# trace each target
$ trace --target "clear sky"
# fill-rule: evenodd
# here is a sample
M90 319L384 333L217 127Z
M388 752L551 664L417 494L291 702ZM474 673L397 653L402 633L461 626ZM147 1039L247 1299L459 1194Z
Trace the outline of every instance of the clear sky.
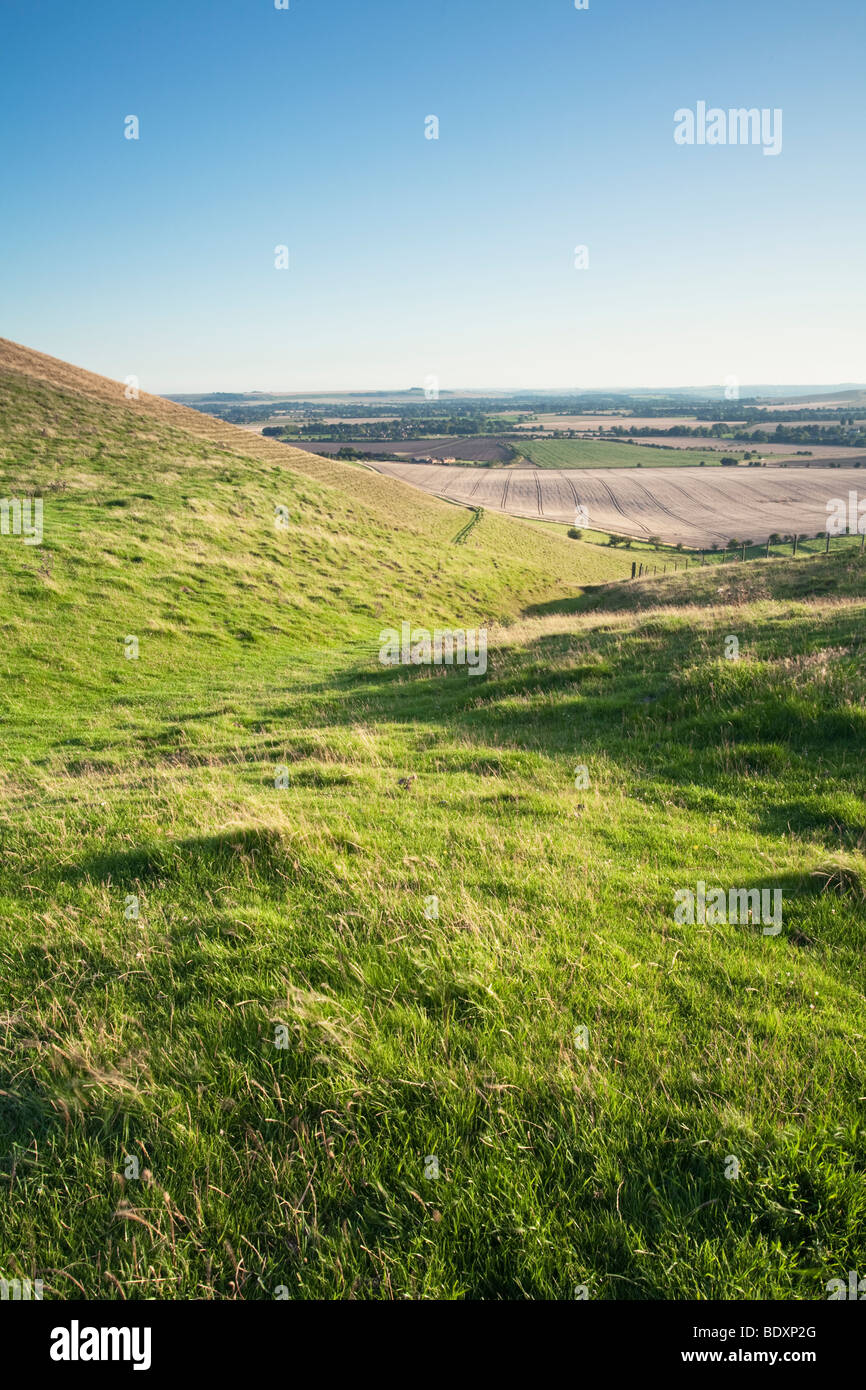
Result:
M378 389L416 386L435 375L443 388L698 385L725 381L807 383L866 381L866 178L866 3L857 0L591 0L583 11L570 0L291 0L287 11L268 0L2 0L0 7L0 334L119 379L134 373L149 391ZM701 102L720 107L782 108L783 151L767 157L760 146L675 144L674 112ZM140 118L140 140L123 137L127 115ZM575 269L575 246L589 247L589 268ZM439 117L439 140L424 138L428 115ZM278 245L289 247L289 270L274 268Z

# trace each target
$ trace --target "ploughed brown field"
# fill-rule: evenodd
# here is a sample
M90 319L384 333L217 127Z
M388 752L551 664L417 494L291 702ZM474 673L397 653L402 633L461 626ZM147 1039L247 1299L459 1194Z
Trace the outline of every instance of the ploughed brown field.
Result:
M455 437L434 437L392 441L367 439L324 441L297 439L297 446L306 452L324 455L332 455L347 447L374 455L378 452L406 455L433 455L468 460L505 462L510 455L507 438L495 436L468 436L463 438Z
M370 466L385 474L452 501L522 517L575 525L577 507L585 507L589 519L576 524L638 538L657 537L664 542L698 548L725 544L731 537L760 543L773 534L813 534L826 529L828 499L847 498L850 490L866 496L866 473L848 468L830 470L789 467L785 470L676 468L543 470L534 468L480 469L376 461Z

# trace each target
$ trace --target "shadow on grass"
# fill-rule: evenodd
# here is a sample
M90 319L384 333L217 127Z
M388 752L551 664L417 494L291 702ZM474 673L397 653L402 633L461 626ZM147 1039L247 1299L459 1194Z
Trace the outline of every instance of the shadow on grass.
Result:
M128 850L119 849L88 857L74 865L62 868L55 874L55 881L72 884L96 881L121 887L157 881L163 878L209 879L215 875L220 882L239 868L256 870L257 874L266 878L284 876L289 857L284 836L277 830L258 828L233 829L207 836L198 836L176 841L140 845ZM294 854L291 862L298 863Z
M843 610L823 615L819 624L807 615L742 623L741 641L757 648L758 661L722 662L725 625L706 631L682 622L669 627L654 620L629 628L545 634L519 648L491 649L486 676L471 676L462 668L357 666L311 688L320 726L379 723L445 730L455 744L508 747L550 756L580 755L580 761L618 762L652 794L668 786L681 789L707 787L733 804L741 803L764 832L858 843L864 828L860 817L851 814L850 797L863 798L854 749L862 745L865 729L863 704L854 699L841 700L832 675L836 669L856 693L860 642L856 615ZM836 648L828 663L832 679L793 681L775 662ZM265 719L297 719L297 705L290 703L262 711ZM816 760L821 769L821 800L813 790Z

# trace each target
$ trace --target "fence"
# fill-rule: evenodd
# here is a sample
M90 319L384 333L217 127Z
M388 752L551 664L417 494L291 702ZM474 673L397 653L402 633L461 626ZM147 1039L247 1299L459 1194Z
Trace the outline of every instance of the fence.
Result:
M832 539L843 542L834 549L850 552L855 549L850 535L844 535L834 539L828 532L822 539L823 545L816 550L813 537L795 535L788 541L767 542L761 546L742 545L731 551L701 551L700 556L682 555L657 564L636 561L632 562L632 579L667 573L670 567L673 571L707 565L767 558L782 558L779 553L784 546L791 546L791 557L830 553ZM866 545L866 533L862 533L856 550L862 554Z

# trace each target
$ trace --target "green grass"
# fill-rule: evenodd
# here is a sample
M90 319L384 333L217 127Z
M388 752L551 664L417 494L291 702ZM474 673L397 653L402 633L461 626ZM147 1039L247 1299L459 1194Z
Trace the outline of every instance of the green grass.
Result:
M760 559L802 559L828 555L834 558L840 555L849 558L863 551L863 536L849 534L831 537L829 552L825 535L798 537L795 558L792 540L788 539L767 546L767 542L746 545L744 557L742 544L733 548L701 550L670 544L585 528L581 528L581 540L595 546L610 546L611 540L632 558L648 566L648 573L661 575L674 564L680 568L735 563ZM567 536L573 528L569 524L538 520L531 520L526 523L542 531Z
M515 446L526 459L540 467L551 468L575 468L636 467L639 462L644 468L698 466L702 461L708 466L719 466L722 455L711 450L701 451L697 440L695 449L676 449L591 439L534 440L529 438ZM730 457L740 457L745 450L731 448Z
M3 493L45 492L46 545L0 537L3 608L0 1171L0 1273L44 1278L46 1297L271 1299L282 1285L292 1298L571 1298L582 1283L594 1299L823 1298L825 1281L861 1264L866 1217L863 1164L864 617L864 568L857 556L735 566L643 583L586 584L627 574L630 559L483 513L457 543L468 515L359 470L215 452L212 443L138 415L13 376L2 382ZM377 632L404 617L427 624L494 621L487 677L379 665ZM696 883L784 888L784 932L771 939L754 926L684 927L673 922L673 892ZM273 528L274 500L289 507L289 531ZM123 659L125 635L139 635L139 660ZM740 638L740 661L722 656L730 633ZM724 1177L729 1154L742 1164L737 1182Z
M826 552L833 557L841 553L846 554L859 553L862 546L862 537L858 535L831 536L829 552L827 551L826 535L797 538L797 557L823 556ZM789 539L781 543L775 543L769 546L769 557L766 543L746 546L746 559L765 558L793 558L793 544ZM729 550L718 555L708 551L705 555L707 563L731 558L732 552ZM741 550L737 548L737 555L741 554Z

